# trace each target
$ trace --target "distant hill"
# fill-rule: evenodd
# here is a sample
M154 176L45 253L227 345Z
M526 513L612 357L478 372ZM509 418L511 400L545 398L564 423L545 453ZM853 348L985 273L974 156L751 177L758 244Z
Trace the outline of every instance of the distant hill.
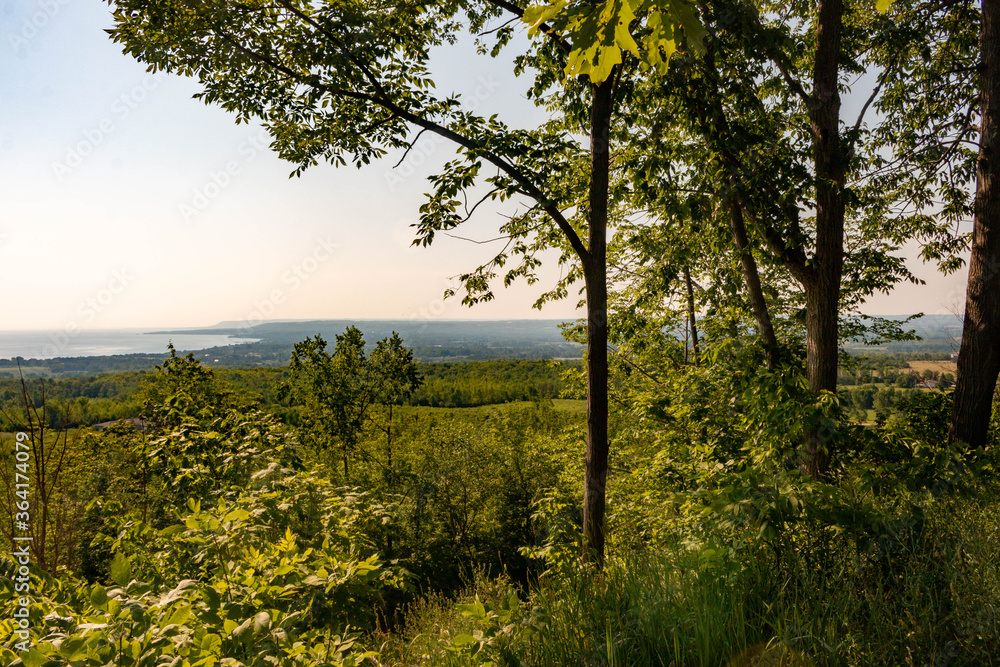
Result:
M447 360L534 359L579 357L583 346L564 340L559 327L563 320L344 320L268 321L252 327L240 326L232 322L222 322L212 327L151 333L191 334L211 332L236 337L260 339L257 345L267 348L278 346L290 352L294 343L318 334L331 343L351 325L362 330L369 346L396 331L421 361ZM252 346L234 346L238 349Z
M237 322L224 322L208 327L145 333L190 334L211 334L260 339L255 343L235 344L194 351L194 355L212 367L227 368L244 368L287 365L294 344L317 333L333 344L336 336L352 325L361 329L369 346L396 331L414 351L418 360L427 363L495 360L500 359L579 359L583 351L582 345L563 339L559 326L563 320L341 320L267 321L250 328L243 327ZM150 370L164 359L165 353L68 357L37 360L21 360L26 376L41 377L61 377L84 376L113 371ZM949 353L957 351L961 337L962 321L954 315L927 315L907 324L922 340L871 346L854 343L845 346L851 354L894 353ZM16 376L18 372L14 360L0 360L0 376ZM891 316L886 319L903 320L906 316Z
M961 342L963 322L962 317L952 314L929 314L916 319L904 325L904 329L914 331L921 340L894 342L878 346L868 346L860 344L847 344L846 348L850 353L861 354L881 351L889 353L923 352L940 353L948 353L957 352ZM909 316L900 315L896 316L881 316L886 319L900 321L904 320Z

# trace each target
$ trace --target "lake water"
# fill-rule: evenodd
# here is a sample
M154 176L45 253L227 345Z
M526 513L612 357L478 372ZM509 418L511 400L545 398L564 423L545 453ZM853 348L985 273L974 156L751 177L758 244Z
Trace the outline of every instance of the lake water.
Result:
M0 358L7 359L19 356L24 358L46 359L58 357L77 357L148 353L166 353L167 345L171 340L178 351L190 351L208 348L257 341L251 338L232 338L226 335L210 334L180 334L162 333L150 334L141 329L118 329L114 330L82 330L74 332L58 331L0 331Z

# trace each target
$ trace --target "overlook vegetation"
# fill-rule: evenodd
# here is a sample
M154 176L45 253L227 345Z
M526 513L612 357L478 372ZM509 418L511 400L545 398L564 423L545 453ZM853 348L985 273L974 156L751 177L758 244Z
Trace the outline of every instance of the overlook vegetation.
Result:
M46 461L32 495L31 651L2 648L5 663L30 665L279 664L285 665L494 664L764 664L783 654L788 664L898 664L902 653L915 663L991 664L1000 635L1000 558L995 443L979 456L945 446L949 393L912 390L913 401L886 406L886 418L867 425L849 425L837 437L845 455L830 481L808 480L789 461L811 404L791 400L806 391L792 371L762 378L746 365L757 349L716 348L705 338L707 361L648 377L626 363L614 367L609 535L608 559L601 573L581 563L580 454L585 425L581 401L552 398L545 388L556 385L572 395L580 369L541 362L497 362L423 367L415 393L394 405L375 403L352 442L349 474L344 475L341 436L299 419L306 402L275 402L282 419L260 409L262 395L276 396L290 369L214 372L192 357L173 354L151 375L60 381L58 393L120 390L142 404L144 430L125 422L102 429L39 430L38 415L6 399L3 412L19 429L34 428L33 461ZM432 382L444 396L475 379L499 387L498 403L465 408L410 405L418 392ZM14 581L4 578L4 634L13 630ZM533 400L504 402L506 388L519 383ZM40 385L26 385L29 403ZM11 515L1 518L8 541Z
M4 424L29 435L16 460L5 446L3 537L29 530L30 567L4 556L0 658L10 665L807 665L995 665L1000 638L1000 453L1000 190L1000 0L843 2L557 0L532 5L497 0L192 2L112 0L112 40L147 67L197 79L200 99L265 128L295 176L322 163L361 166L406 155L425 132L455 149L433 175L415 221L415 244L426 246L487 211L501 220L492 257L462 275L454 295L470 306L494 298L498 283L539 282L542 257L555 257L561 271L535 303L578 296L586 317L563 328L567 340L586 347L581 364L503 362L423 367L396 333L367 347L359 329L297 341L287 368L217 372L174 350L154 373L6 386ZM866 299L917 279L902 253L909 246L947 273L969 264L962 338L953 374L844 350L915 339L907 320L862 315ZM442 56L464 40L483 58L505 57L546 119L534 126L468 109L433 80ZM96 418L139 415L142 419L89 430ZM16 474L31 475L30 491L16 486Z

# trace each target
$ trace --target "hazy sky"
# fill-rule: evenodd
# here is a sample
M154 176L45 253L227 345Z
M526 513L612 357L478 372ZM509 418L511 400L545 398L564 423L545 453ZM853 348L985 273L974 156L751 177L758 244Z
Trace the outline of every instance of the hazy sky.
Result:
M230 114L192 99L196 82L162 74L152 77L102 32L111 25L108 6L99 0L0 0L0 265L5 283L0 293L1 329L35 329L203 326L223 320L323 318L483 318L574 317L573 299L534 311L530 305L547 283L498 290L495 302L470 309L440 298L449 278L488 259L490 248L440 236L430 248L409 248L427 174L453 154L444 140L428 140L393 171L398 155L363 169L317 166L298 179L288 179L292 166L269 153L267 136L259 127L237 126ZM457 50L435 71L438 88L458 92L482 111L497 112L511 124L529 126L544 117L522 97L526 81L516 79L504 64L476 57L471 49ZM911 266L929 285L903 288L868 303L867 313L951 312L963 302L964 272L946 279L915 260ZM461 231L464 236L489 238L499 222L495 215L483 215Z

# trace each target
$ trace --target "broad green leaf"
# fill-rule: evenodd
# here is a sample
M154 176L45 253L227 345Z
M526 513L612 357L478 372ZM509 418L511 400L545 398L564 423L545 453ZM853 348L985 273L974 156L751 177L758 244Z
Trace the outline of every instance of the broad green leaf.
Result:
M41 667L48 662L48 658L40 651L36 647L32 646L28 651L20 654L22 663L27 667Z
M251 514L247 511L242 509L235 509L228 513L223 520L225 522L229 522L239 520L245 520L249 518Z
M197 581L186 579L179 582L177 586L160 598L158 605L162 607L167 605L183 597L183 593L188 589L197 585Z
M95 585L90 594L90 603L96 608L101 609L105 609L108 599L107 592L105 588L99 585Z
M202 639L201 646L202 650L212 654L219 654L222 646L222 640L218 635L209 633Z
M117 585L124 586L132 579L132 573L131 564L128 558L119 552L115 556L111 564L110 570L112 579Z
M243 635L250 627L253 622L253 617L247 619L233 630L231 634L235 637L239 637Z
M161 628L170 625L183 625L191 616L191 607L188 605L178 605L174 611L170 616L168 620L160 626Z
M169 526L159 531L159 536L164 537L168 537L180 532L184 531L184 526L179 524L174 524L176 525Z

